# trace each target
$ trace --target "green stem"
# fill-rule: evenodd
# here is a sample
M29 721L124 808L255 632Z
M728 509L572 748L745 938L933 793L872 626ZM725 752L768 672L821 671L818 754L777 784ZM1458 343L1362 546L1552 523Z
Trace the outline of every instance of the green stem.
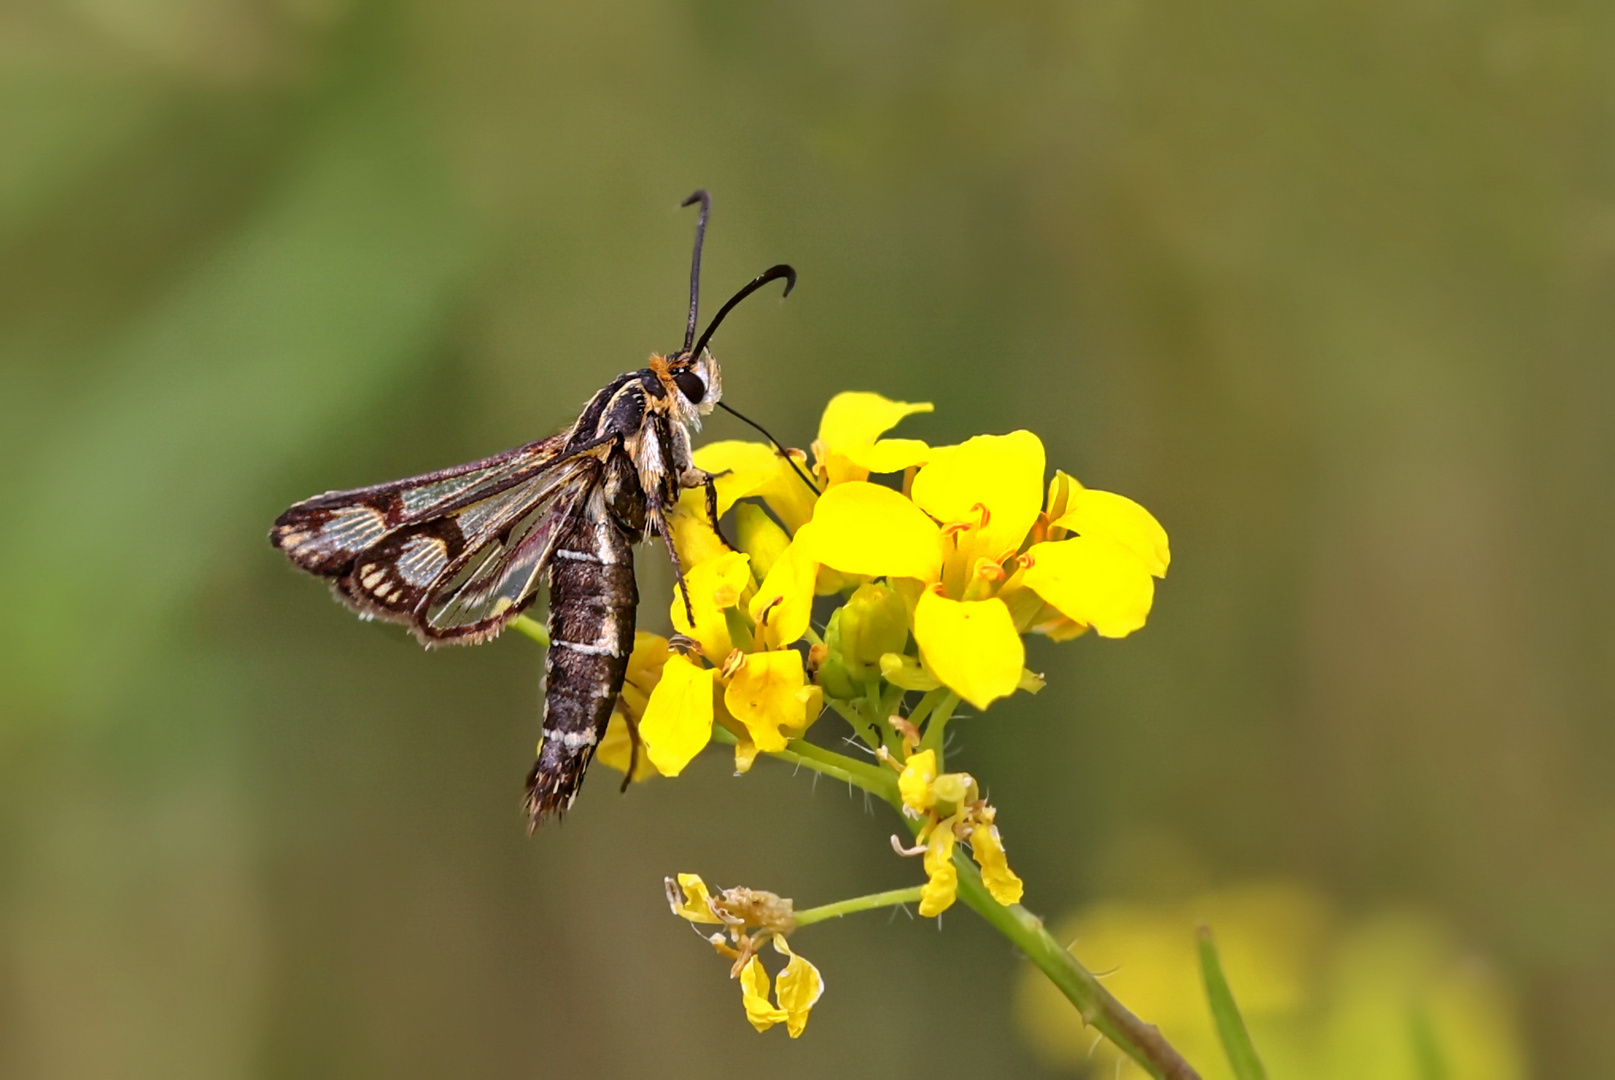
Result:
M939 772L944 768L944 746L946 726L960 700L957 694L944 689L940 692L941 696L932 704L932 708L920 747L922 751L929 749L935 751Z
M880 726L867 719L862 712L839 700L827 697L825 701L827 705L847 722L857 736L873 749L881 745Z
M1167 1043L1157 1028L1140 1020L1116 999L1075 958L1050 935L1040 920L1019 904L1001 905L989 894L974 863L959 849L953 857L958 871L958 897L1021 950L1077 1008L1084 1019L1158 1080L1198 1080L1198 1073Z
M857 912L918 902L922 892L922 885L909 888L893 890L853 898L800 911L793 914L797 929L819 922Z
M766 753L769 757L820 773L869 791L895 807L901 804L896 782L896 774L872 764L860 761L797 738L790 742L785 750ZM736 736L723 727L714 725L712 741L733 746L737 741Z
M544 625L524 615L519 615L511 624L514 628L540 645L547 648L550 644L550 637Z

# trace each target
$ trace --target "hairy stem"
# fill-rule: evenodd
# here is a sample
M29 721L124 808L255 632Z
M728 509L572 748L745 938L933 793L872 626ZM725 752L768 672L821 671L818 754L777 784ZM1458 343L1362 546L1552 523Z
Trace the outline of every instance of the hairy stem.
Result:
M1042 921L1018 904L1002 905L992 898L972 861L961 851L955 850L959 898L1020 949L1077 1008L1084 1019L1158 1080L1198 1080L1198 1073L1167 1043L1157 1028L1139 1019L1115 998L1079 962L1046 931Z
M921 896L922 886L893 890L848 899L799 911L794 913L795 924L798 929L822 921L858 912L918 902Z
M869 791L894 806L900 803L896 785L896 775L878 767L798 739L790 742L785 750L766 753L769 757L820 773ZM734 746L737 740L734 734L720 726L713 726L713 742Z

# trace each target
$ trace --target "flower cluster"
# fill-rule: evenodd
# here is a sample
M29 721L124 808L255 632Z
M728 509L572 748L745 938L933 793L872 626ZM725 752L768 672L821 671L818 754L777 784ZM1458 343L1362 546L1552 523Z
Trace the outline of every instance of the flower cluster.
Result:
M733 547L711 525L702 491L686 492L670 518L687 590L670 605L673 637L638 634L618 712L598 752L603 761L634 776L677 776L721 729L743 773L761 753L827 756L801 738L828 705L884 767L862 766L914 823L914 843L898 851L923 856L927 882L919 896L922 915L947 910L958 894L957 844L967 846L994 901L1018 903L1023 885L1008 867L995 813L970 774L944 771L944 728L962 701L980 710L1020 690L1037 692L1044 680L1026 668L1025 635L1038 633L1063 642L1092 628L1101 637L1122 637L1143 626L1170 558L1166 533L1146 509L1119 495L1086 488L1062 471L1047 481L1044 444L1030 431L983 435L946 447L886 435L901 419L933 408L865 393L842 393L826 406L811 454L744 441L714 442L695 451L694 462L716 478L718 512L733 521ZM767 976L735 939L736 971L748 988L747 1010L754 1023L791 1004L767 1005ZM703 890L674 910L717 917ZM826 598L815 627L815 598ZM635 756L632 727L645 752ZM788 1022L794 1035L806 1016Z
M657 770L675 776L710 739L715 716L728 719L754 752L780 750L817 718L822 694L843 700L863 698L876 678L905 691L945 688L977 708L1042 682L1024 668L1026 632L1066 640L1092 628L1102 637L1122 637L1143 626L1153 601L1153 578L1164 576L1170 559L1166 533L1146 509L1118 494L1089 489L1059 470L1046 487L1043 443L1030 431L978 436L951 447L882 437L898 420L932 406L892 401L871 393L842 393L826 409L813 447L815 491L797 475L808 458L798 450L785 457L764 443L717 442L696 450L695 462L717 477L719 513L735 510L738 551L730 548L708 525L701 493L687 493L673 515L674 539L686 567L692 622L678 596L669 610L675 628L695 644L669 656L658 639L643 647L663 650L661 676L642 713L639 733ZM809 625L814 596L850 594L820 640ZM902 474L901 488L869 481L872 474ZM814 643L807 666L792 645L806 638Z
M796 927L790 900L769 892L740 887L724 890L714 896L698 875L682 873L665 881L669 904L674 914L694 924L720 925L724 928L706 939L722 955L732 960L731 977L740 979L746 1017L760 1033L779 1023L785 1023L790 1037L797 1038L805 1028L809 1013L824 991L824 980L816 967L792 951L785 938ZM774 1001L769 1001L770 979L757 954L762 945L771 942L776 951L788 958L774 985Z

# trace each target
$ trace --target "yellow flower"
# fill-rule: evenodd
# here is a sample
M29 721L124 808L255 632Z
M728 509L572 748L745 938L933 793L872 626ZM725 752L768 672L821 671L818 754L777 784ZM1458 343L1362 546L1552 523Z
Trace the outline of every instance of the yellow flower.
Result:
M746 1016L759 1033L784 1022L792 1039L801 1036L812 1008L824 993L825 981L815 966L789 948L785 938L795 927L791 901L769 892L741 887L726 889L714 897L698 875L682 873L666 880L667 898L674 914L693 923L722 925L727 932L714 933L707 941L721 954L734 960L730 977L739 977ZM773 984L774 1000L770 1001L770 979L756 952L768 941L788 961Z
M1014 692L1024 679L1023 633L1042 629L1056 636L1072 636L1091 624L1102 636L1120 637L1143 625L1153 599L1152 575L1164 575L1169 559L1166 535L1148 511L1122 496L1084 489L1062 473L1051 490L1061 501L1053 519L1043 500L1044 449L1031 432L1019 431L1003 436L978 436L956 446L934 448L913 479L910 498L874 483L846 482L826 492L796 541L813 560L844 573L913 580L925 586L914 595L914 634L924 668L978 709Z
M785 749L789 737L781 729L799 733L807 726L806 712L810 699L801 654L793 650L747 654L730 678L723 698L729 713L746 726L757 751L776 752Z

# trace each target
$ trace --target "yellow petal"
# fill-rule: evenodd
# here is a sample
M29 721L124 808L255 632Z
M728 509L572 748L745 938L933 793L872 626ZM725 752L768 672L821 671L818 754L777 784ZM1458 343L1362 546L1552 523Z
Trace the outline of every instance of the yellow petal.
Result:
M778 514L787 527L793 531L810 518L816 493L804 483L787 460L772 447L764 444L740 441L723 441L704 445L693 453L693 460L696 465L715 476L720 514L727 511L739 498L760 497ZM806 472L806 458L801 451L791 451L799 466Z
M898 785L901 798L906 809L916 817L923 814L936 804L936 796L933 786L937 776L937 764L935 750L926 750L909 756L899 776Z
M805 704L798 693L806 684L801 654L793 650L747 654L741 667L731 676L724 695L725 704L730 713L744 724L758 749L765 752L775 752L785 749L788 739L800 733L805 726Z
M693 567L714 559L728 552L728 548L710 525L705 509L704 492L700 490L684 490L669 516L669 523L673 536L674 546L684 567Z
M912 489L913 501L942 523L979 522L982 507L987 507L989 517L977 536L978 553L995 560L1005 553L1018 550L1041 510L1043 496L1044 448L1037 436L1023 429L1003 436L976 436L957 446L934 448L929 463L916 474Z
M1081 485L1073 477L1061 470L1056 470L1049 483L1045 512L1051 521L1060 517L1066 512L1070 494L1073 489L1080 489Z
M676 880L667 879L667 889L670 906L674 914L694 923L721 924L722 920L712 911L710 892L699 875L679 873Z
M865 482L851 482L830 488L818 501L811 524L806 529L805 555L845 573L936 580L941 564L941 536L939 528L919 507L893 490Z
M776 936L773 940L776 949L790 958L787 965L779 974L776 984L776 1001L787 1016L787 1027L790 1037L797 1038L804 1029L812 1008L823 994L825 985L822 975L815 966L790 950L784 939Z
M1108 538L1082 536L1034 545L1027 553L1033 564L1025 570L1023 583L1068 617L1080 624L1091 625L1102 637L1121 638L1144 625L1153 602L1154 582L1135 552Z
M895 473L913 467L925 464L931 456L931 447L925 441L910 439L881 439L865 446L851 446L838 449L834 452L849 461L867 473Z
M923 861L928 880L922 891L918 911L921 916L929 918L939 915L955 902L957 891L957 871L951 860L955 840L950 819L939 824L932 832Z
M749 772L760 752L759 747L747 737L739 737L735 744L734 751L736 775L743 775Z
M746 501L733 508L737 548L750 556L753 576L760 583L789 544L791 538L760 505Z
M1170 561L1169 539L1165 530L1148 510L1132 500L1114 493L1078 487L1070 490L1067 511L1052 523L1077 535L1110 539L1133 552L1152 576L1164 578Z
M714 670L701 667L683 655L675 654L666 661L660 681L651 695L639 727L639 733L650 761L665 776L676 776L710 741L714 713L713 702Z
M824 695L822 687L810 683L797 691L797 697L803 704L803 713L804 719L803 732L812 727L824 710Z
M621 706L612 713L607 729L596 750L596 759L617 772L628 772L630 759L634 760L632 779L635 783L659 774L642 745L635 754L631 735Z
M1024 645L1016 632L1008 607L998 598L968 602L953 601L928 588L919 598L914 615L914 635L927 667L948 687L979 709L984 709L995 699L1011 695L1017 689L1025 661Z
M696 467L714 475L717 491L718 511L721 517L739 499L754 495L777 478L782 470L788 470L789 466L772 447L766 444L737 440L725 440L705 444L693 452L692 459ZM696 490L694 494L704 503L704 491Z
M971 833L970 842L973 855L981 869L983 881L992 897L1002 905L1018 903L1023 895L1023 882L1009 868L1001 838L996 825L986 823L975 826Z
M742 970L740 978L744 1006L748 1019L757 1031L764 1032L775 1024L788 1021L788 1013L774 1006L769 1000L770 980L759 959L754 955Z
M830 486L866 479L870 472L896 472L921 463L929 457L929 446L918 440L883 440L878 438L907 415L932 411L932 404L896 402L874 393L849 392L839 394L830 401L823 415L814 449L818 469Z
M662 679L662 669L672 653L665 637L642 629L633 635L633 652L628 653L628 674L622 685L637 689L647 697Z
M817 440L830 452L844 452L849 448L869 445L907 416L934 411L932 403L913 403L894 401L871 392L842 392L831 399L822 415Z
M734 647L723 610L737 605L741 592L751 583L748 555L727 550L722 555L685 570L685 582L695 617L693 626L687 617L684 591L675 587L670 613L674 627L680 632L696 640L709 660L720 664Z
M758 642L765 648L777 650L802 638L809 628L818 566L800 539L795 539L776 560L747 607L757 627ZM813 529L811 525L799 530L798 537Z

